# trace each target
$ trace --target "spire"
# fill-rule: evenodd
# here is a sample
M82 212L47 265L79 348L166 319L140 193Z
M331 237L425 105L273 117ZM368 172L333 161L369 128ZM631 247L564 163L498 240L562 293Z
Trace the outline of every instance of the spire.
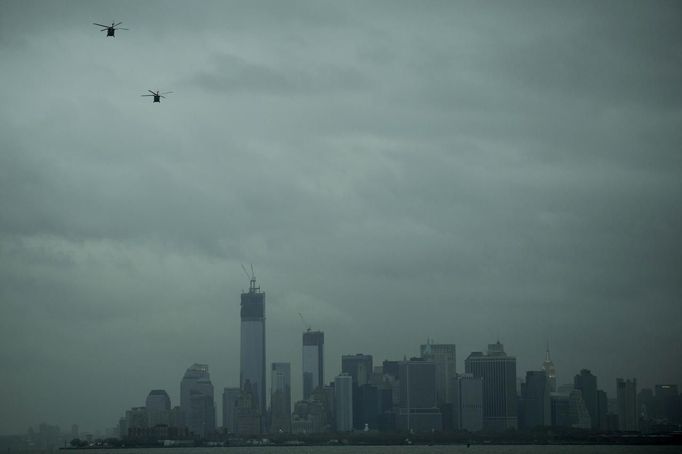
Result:
M546 357L543 363L543 369L547 376L549 384L550 392L556 392L556 370L553 362L551 359L549 345L549 341L547 341L546 352Z

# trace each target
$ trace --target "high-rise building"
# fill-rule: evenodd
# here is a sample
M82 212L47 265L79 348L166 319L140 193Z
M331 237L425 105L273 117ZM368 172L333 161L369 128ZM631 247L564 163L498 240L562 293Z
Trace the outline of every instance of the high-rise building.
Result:
M153 427L157 425L169 425L171 405L170 399L166 391L161 389L154 389L156 390L151 390L146 399L145 404L149 421L149 426Z
M592 428L598 428L599 422L597 377L591 373L591 371L587 369L582 369L579 374L574 377L574 388L581 391L581 395L591 419Z
M548 376L544 370L540 371L527 371L525 381L521 387L521 407L519 412L522 416L518 424L522 427L531 429L540 426L547 426L551 425L551 407Z
M373 372L373 359L371 355L359 354L354 355L342 355L342 373L348 374L352 379L354 385L359 386L369 383Z
M465 361L465 372L471 374L475 377L483 379L483 407L484 429L494 431L503 431L509 429L514 429L518 428L517 409L516 376L516 358L506 354L503 346L499 341L494 344L489 344L487 353L477 352L472 352Z
M240 394L236 404L235 415L237 430L237 434L250 436L262 433L264 428L263 421L265 419L259 407L259 402L255 398L255 393L250 381L246 380L240 390Z
M371 355L359 354L354 355L342 355L342 373L347 374L351 377L353 389L353 419L356 429L364 429L363 415L364 411L362 407L362 397L360 391L360 387L371 383L371 379L373 374L373 359Z
M618 378L616 382L617 400L619 430L624 431L638 431L638 426L637 389L637 383L636 379L626 380Z
M327 412L324 403L316 398L318 394L323 388L319 388L312 394L310 399L298 401L294 406L294 412L291 418L291 429L292 433L304 433L308 434L326 432L329 428L327 417Z
M185 419L185 423L191 432L200 437L204 438L215 431L215 415L214 392L208 369L208 365L202 364L194 364L187 369L181 382L181 408L184 414Z
M546 356L542 367L547 376L548 380L549 392L556 392L556 372L554 363L551 359L550 355L549 342L547 345Z
M573 389L569 395L569 420L572 427L583 429L589 429L593 427L592 420L584 400L582 396L582 392L578 389Z
M597 417L598 419L597 424L592 426L595 427L599 430L606 431L609 429L608 422L608 397L605 391L601 390L597 390Z
M336 427L337 432L345 432L352 431L353 427L353 381L350 375L342 373L342 374L336 377L334 382L335 390Z
M290 363L286 362L276 362L272 363L271 374L271 397L270 402L271 408L270 417L271 433L291 432L291 370Z
M222 419L223 428L229 433L237 433L236 410L241 391L240 388L234 387L225 387L223 393L222 399L223 405L223 421Z
M655 385L654 408L654 414L657 418L673 424L679 424L682 420L682 406L681 397L678 392L678 386L674 384L660 384Z
M453 403L453 398L450 394L449 385L450 381L456 377L456 344L435 344L429 339L426 344L420 346L421 357L427 360L434 362L436 370L436 383L435 385L437 405L439 406L445 403Z
M265 293L260 291L260 287L256 287L256 279L253 275L250 280L249 292L241 294L241 314L240 388L244 391L248 388L252 405L259 412L261 417L266 414L266 371L265 326Z
M408 431L423 432L434 430L438 431L442 430L442 415L436 404L436 394L435 390L436 376L436 370L435 363L421 358L414 358L400 362L399 373L400 401L396 424L399 429Z
M480 377L474 377L473 374L462 374L455 379L454 396L454 411L456 414L453 419L456 421L455 429L464 430L471 432L477 432L483 430L483 379Z
M560 393L552 393L550 397L551 413L551 425L555 427L571 427L570 410L569 394Z
M308 399L314 390L320 387L324 386L324 333L321 331L314 331L308 330L303 333L302 345L302 357L303 399Z

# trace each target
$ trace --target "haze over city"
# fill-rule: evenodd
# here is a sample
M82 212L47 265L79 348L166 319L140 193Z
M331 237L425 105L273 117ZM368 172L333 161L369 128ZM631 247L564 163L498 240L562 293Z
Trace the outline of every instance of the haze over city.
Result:
M325 368L328 379L340 372L342 354L369 353L378 361L415 356L428 338L457 345L457 372L468 354L500 339L517 361L518 375L541 367L549 341L559 383L570 383L581 368L590 368L610 395L617 377L636 377L641 387L682 382L680 335L682 331L682 6L672 1L533 2L385 1L22 2L0 1L0 365L0 434L20 433L41 422L93 431L112 427L125 409L142 404L150 389L167 389L175 405L184 371L194 363L209 364L214 387L239 386L240 294L250 285L240 265L251 265L267 298L267 362L291 362L293 400L301 398L301 313L310 327L325 331ZM130 29L108 38L91 24L114 20ZM143 96L149 89L175 92L158 104Z

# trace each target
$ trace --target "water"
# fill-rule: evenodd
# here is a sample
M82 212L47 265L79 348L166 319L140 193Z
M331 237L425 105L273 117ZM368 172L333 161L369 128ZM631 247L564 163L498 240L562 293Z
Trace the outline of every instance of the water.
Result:
M216 448L168 448L111 450L107 449L91 450L67 451L76 454L352 454L472 454L620 454L679 454L682 450L682 446L645 446L561 445L473 445L468 448L463 444L453 446L328 446L272 447L238 447Z

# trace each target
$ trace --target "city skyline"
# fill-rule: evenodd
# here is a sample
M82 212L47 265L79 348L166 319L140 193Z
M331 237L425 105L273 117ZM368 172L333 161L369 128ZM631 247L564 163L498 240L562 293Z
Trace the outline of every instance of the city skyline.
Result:
M179 405L180 377L191 364L208 364L217 407L224 388L240 386L240 292L249 292L240 264L252 264L268 297L265 376L272 362L290 362L292 402L302 393L301 319L324 334L324 382L339 376L342 355L371 354L375 363L419 356L422 343L454 344L460 374L469 354L499 340L517 361L517 376L542 369L548 340L559 387L587 368L599 378L600 389L615 397L617 378L636 379L639 388L682 383L681 345L682 319L682 170L681 16L678 2L514 2L290 1L120 2L0 1L0 54L3 64L0 91L0 363L4 365L0 399L0 434L20 433L41 422L90 431L107 429L127 409L142 405L150 390L166 390L173 406ZM110 38L91 25L114 19L128 29ZM149 89L175 92L159 104L139 95Z
M500 431L504 430L505 424L497 428L497 422L490 425L486 421L486 406L508 405L508 403L500 403L498 399L485 391L483 384L487 384L486 376L492 372L486 372L478 366L473 366L470 370L467 364L473 361L488 360L502 360L506 362L510 359L513 363L513 372L505 378L504 377L508 374L500 369L500 372L495 372L489 376L494 377L492 386L496 387L505 381L509 383L498 390L508 394L511 393L510 398L512 399L513 407L511 414L517 415L517 398L519 406L526 397L524 387L532 386L529 377L535 377L542 375L544 384L546 382L547 390L546 398L549 399L550 385L550 378L547 371L542 368L549 362L549 348L548 344L545 353L545 359L539 367L535 370L520 371L516 369L516 358L512 356L508 356L503 346L498 338L496 343L488 344L488 349L485 354L479 351L474 351L469 354L467 358L463 360L464 366L461 371L457 373L456 377L450 377L457 379L457 384L455 389L459 392L461 380L470 380L473 378L471 372L481 380L481 390L476 392L481 393L480 396L487 396L489 403L486 403L485 398L480 401L479 405L481 405L480 426L474 425L468 427L481 427L488 430ZM182 400L183 396L182 387L187 379L203 381L210 387L210 399L213 404L209 403L214 413L212 419L209 417L210 424L213 424L214 430L233 426L225 426L226 405L232 405L227 403L224 395L221 400L220 396L213 397L213 385L211 384L208 372L209 365L196 363L188 368L181 383L180 399L176 401L170 399L165 389L152 389L149 393L146 400L146 406L149 412L150 424L154 417L154 412L157 406L158 396L163 397L159 400L164 403L164 409L168 411L166 418L170 417L173 422L173 416L170 416L171 402L178 402L182 408ZM426 398L434 406L437 401L437 397L438 381L436 377L440 373L448 377L450 373L443 370L437 373L438 359L431 357L433 350L440 349L441 352L454 356L456 344L436 344L432 338L427 338L426 344L421 344L418 349L420 353L421 357L415 357L408 360L406 355L403 359L395 358L386 358L382 361L393 361L398 365L401 371L398 375L407 377L407 365L416 366L421 366L421 362L425 361L430 364L432 368L429 379L422 378L416 384L423 385L428 382L432 382L433 386L429 389L429 387L418 386L413 392L418 393L420 399ZM356 353L357 354L345 354L340 357L340 367L338 373L334 373L329 385L335 383L340 378L347 377L352 385L350 390L357 389L355 380L358 379L359 383L366 384L370 383L372 373L370 372L373 361L372 355ZM300 400L306 400L302 393L297 397L291 391L291 362L276 362L269 361L269 370L271 370L271 378L267 383L268 393L270 397L274 396L274 392L277 390L281 391L286 390L289 397L285 397L279 396L277 406L281 406L283 402L289 402L283 407L291 409L293 402ZM585 411L591 418L593 415L592 405L596 405L597 391L597 386L596 377L592 375L590 370L582 369L579 374L575 375L575 383L560 383L564 389L556 395L563 395L566 391L566 387L581 391L581 399L585 406ZM635 377L632 381L628 379L627 382L630 392L630 418L637 417L634 401L636 395L642 389L637 387L637 380ZM618 399L618 415L624 411L621 408L621 390L626 382L623 378L619 377L616 381L614 389L618 392L610 394L609 400L615 403ZM189 414L185 413L182 417L187 425L189 430L199 434L203 437L208 433L205 428L200 430L193 426L191 412ZM405 409L401 407L398 411L397 421L404 419L408 422L398 423L398 427L419 427L419 424L414 422L410 424L409 419L399 412L405 412ZM249 293L242 293L242 301L250 295L260 291L260 287L256 287L255 276L250 279L250 289ZM585 382L583 377L587 375L589 377L594 397L590 397L591 394L586 393ZM538 416L538 418L544 418L546 425L551 425L549 418L549 400L547 400L544 416ZM273 404L270 398L264 404L266 408L265 412L269 415L264 421L271 418L270 412ZM517 424L517 416L513 416L514 422L508 427L521 428L521 413L519 413L519 420ZM656 389L666 389L671 386L677 387L677 384L667 384L659 383L655 385ZM232 390L237 391L236 397L241 393L239 387L230 387L226 385L225 390ZM104 430L98 429L87 433L96 433L100 434L107 430L113 429L113 427L109 427ZM409 386L409 380L407 380L408 385L402 384L399 393L406 395L405 386ZM600 424L592 417L592 428L597 429ZM403 402L402 406L407 405L408 410L412 406L418 404L410 404L409 398L407 401ZM630 430L637 430L634 424L631 420L626 423L629 424ZM519 393L517 388L518 384L522 379L523 380ZM265 424L263 427L263 433L267 433L268 428ZM303 333L304 335L311 333L310 329L306 329ZM605 388L610 389L608 385L604 386L602 381L600 388ZM132 407L133 411L140 408L138 405ZM457 403L460 396L451 401ZM345 364L348 363L348 369L344 372ZM463 421L458 421L454 424L461 425ZM218 414L222 414L222 419L218 419ZM281 421L281 414L279 424L284 425ZM361 429L362 424L355 428ZM530 418L527 413L524 418ZM264 292L260 294L264 299ZM491 363L493 368L498 368ZM412 377L412 371L408 374ZM329 372L323 371L324 375ZM322 333L321 330L315 333ZM376 363L381 364L381 360ZM366 362L368 367L364 367ZM502 391L506 387L507 391ZM187 393L189 397L189 387ZM321 385L327 385L327 382ZM281 399L287 399L282 402ZM423 427L419 430L425 430ZM390 372L384 371L385 374ZM261 316L265 317L265 313ZM605 414L607 410L603 410ZM303 386L303 379L301 382Z

